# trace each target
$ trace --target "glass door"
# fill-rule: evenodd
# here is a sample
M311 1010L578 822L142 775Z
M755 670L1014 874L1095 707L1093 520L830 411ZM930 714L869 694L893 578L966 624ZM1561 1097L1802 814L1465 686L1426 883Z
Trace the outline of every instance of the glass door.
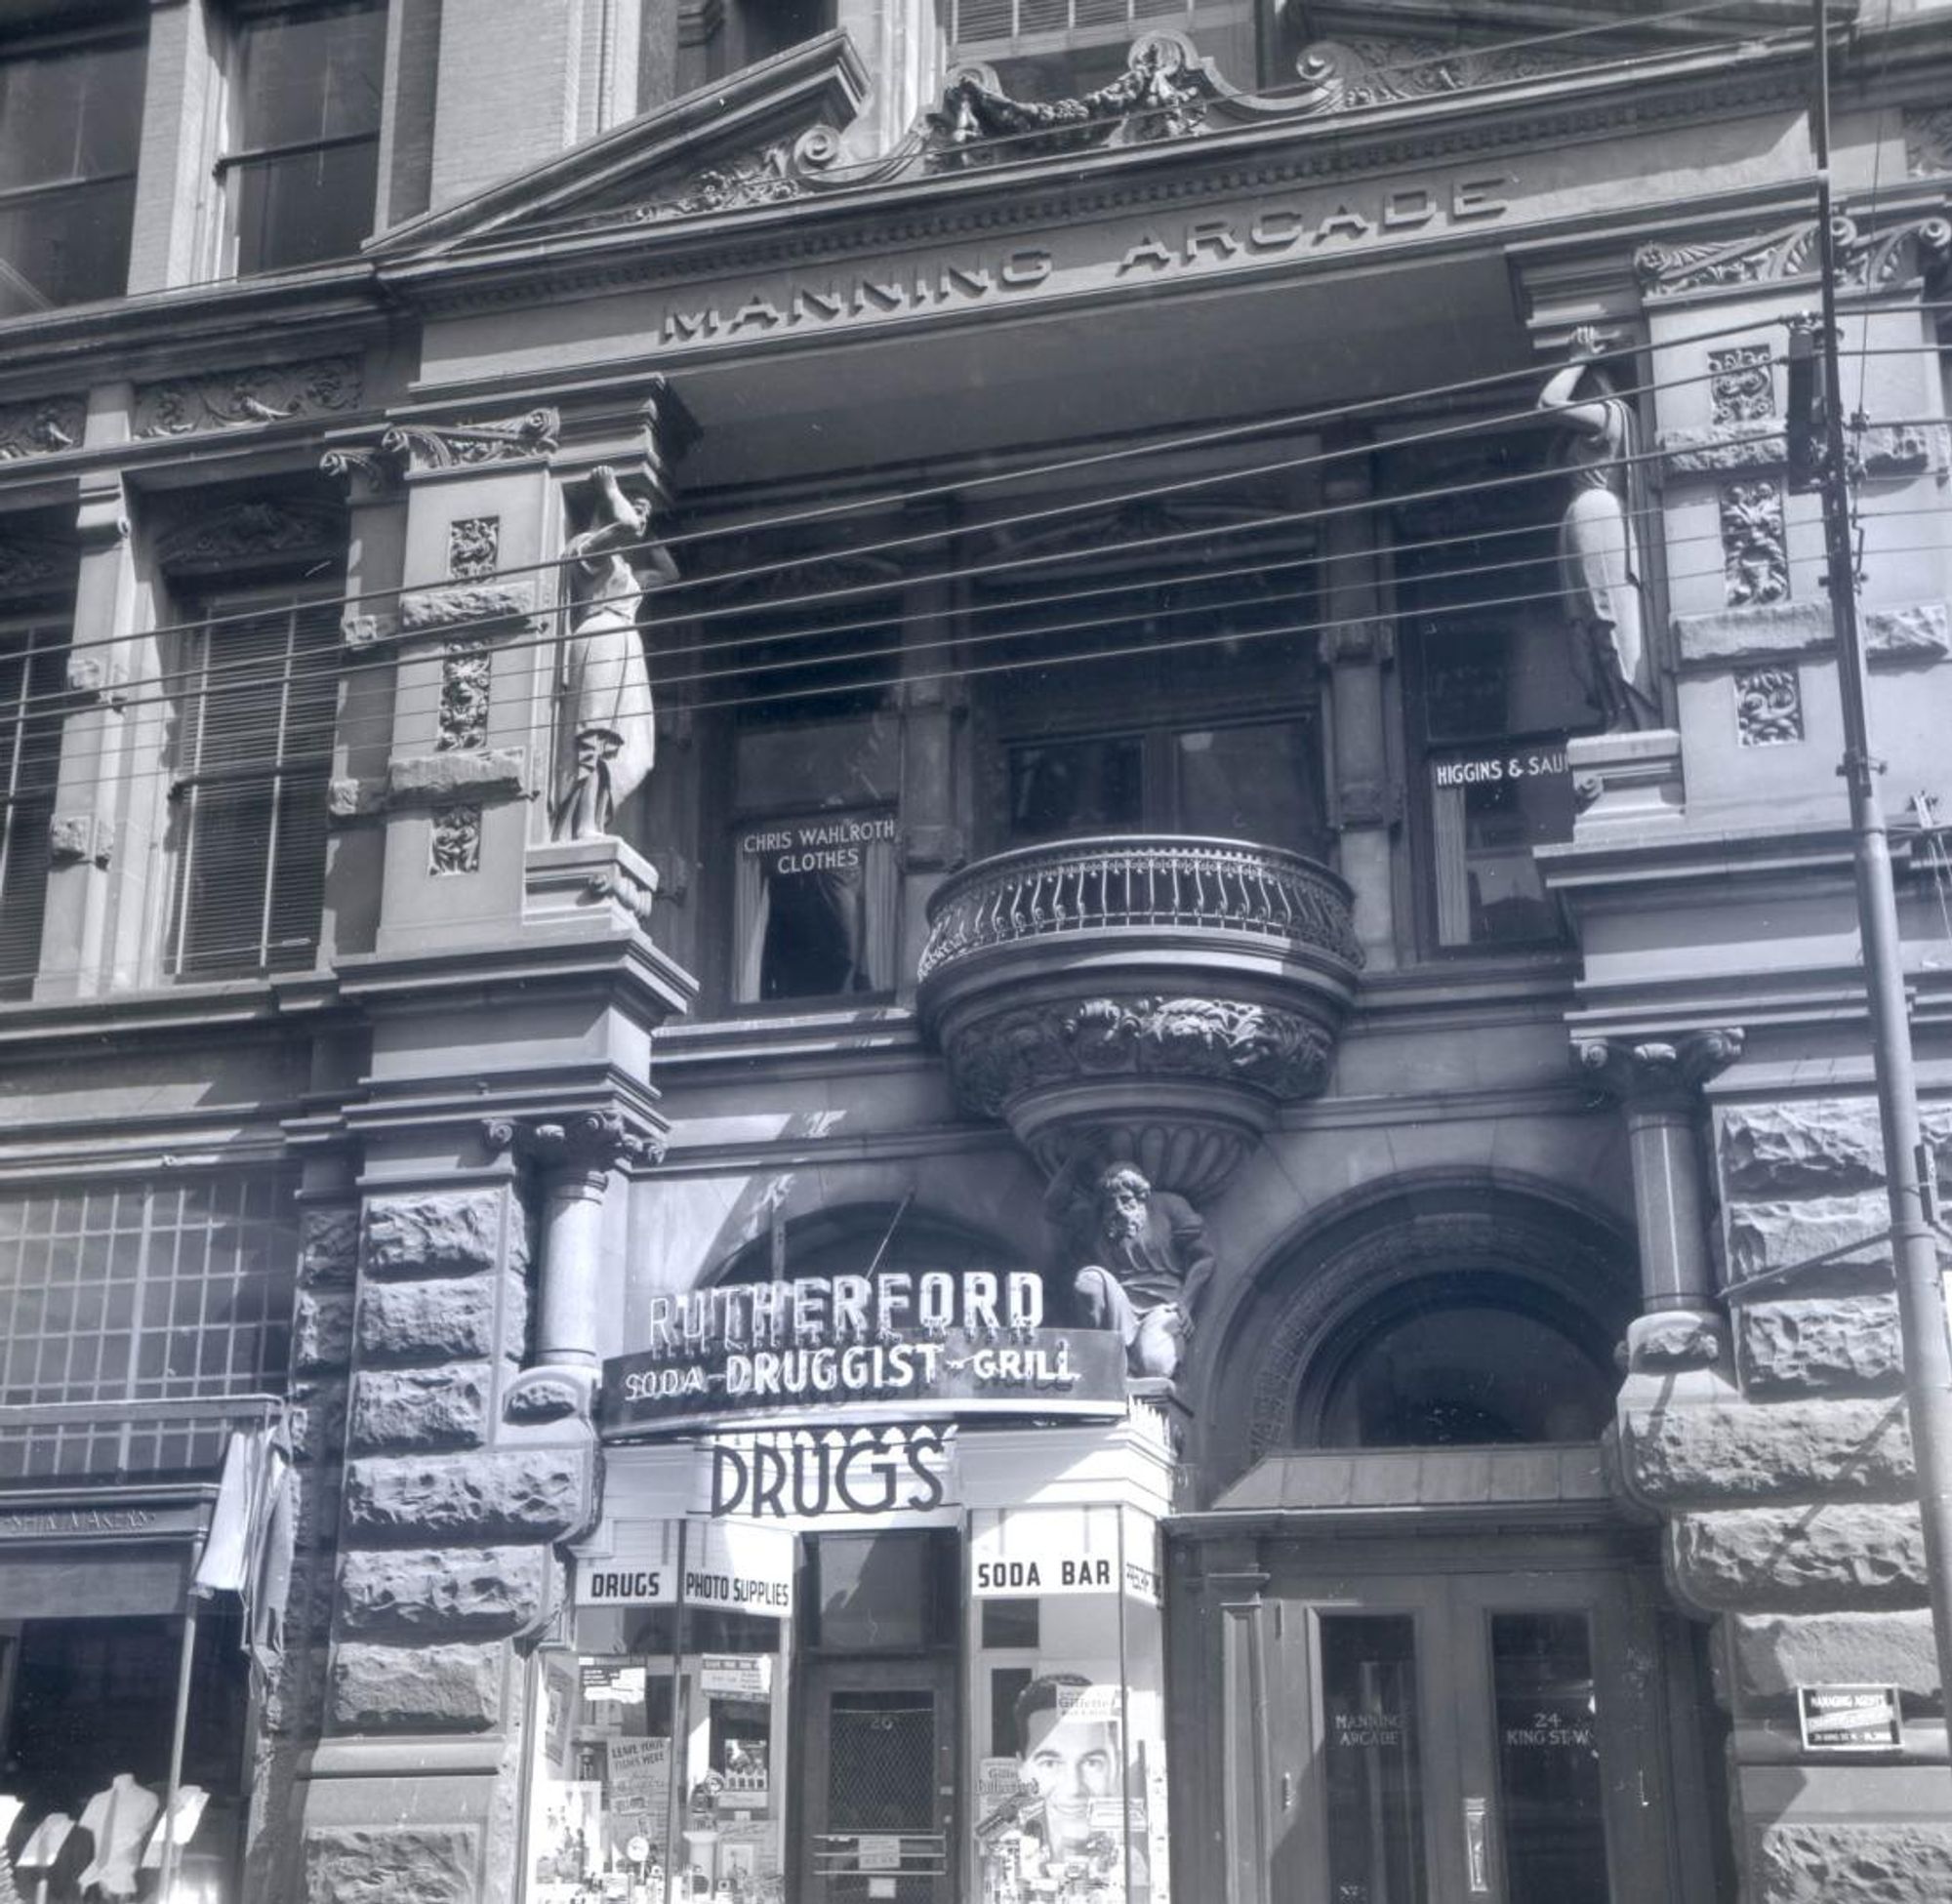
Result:
M807 1904L953 1904L952 1846L956 1783L955 1672L953 1659L825 1659L807 1662L801 1762L802 1895Z
M1311 1715L1310 1748L1281 1788L1293 1796L1275 1850L1274 1896L1282 1904L1670 1904L1679 1894L1671 1879L1657 1634L1625 1580L1606 1572L1518 1573L1302 1581L1300 1607L1284 1596L1281 1654L1279 1697Z

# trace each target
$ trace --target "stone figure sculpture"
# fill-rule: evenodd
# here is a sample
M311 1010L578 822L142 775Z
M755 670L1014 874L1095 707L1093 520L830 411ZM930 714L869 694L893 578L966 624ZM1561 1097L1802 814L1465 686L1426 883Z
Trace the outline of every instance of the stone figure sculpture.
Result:
M1059 1172L1045 1205L1070 1236L1075 1258L1080 1262L1071 1284L1082 1322L1088 1327L1117 1329L1125 1345L1129 1371L1134 1375L1173 1377L1179 1369L1200 1301L1217 1266L1200 1217L1186 1197L1155 1189L1135 1165L1120 1163L1101 1168L1086 1188L1076 1165Z
M652 506L625 496L614 470L605 465L591 475L595 499L589 526L571 539L563 559L571 581L571 628L565 642L558 723L558 757L564 764L551 813L551 835L560 841L609 833L617 808L646 778L654 761L655 734L652 693L637 615L645 588L675 580L676 570L667 551L647 539Z
M1537 404L1562 429L1559 460L1570 479L1559 533L1559 566L1564 598L1577 637L1579 665L1588 681L1588 692L1611 733L1651 727L1657 715L1643 627L1642 577L1629 496L1636 444L1634 412L1594 362L1606 347L1596 330L1580 326L1570 340L1571 360L1546 383Z

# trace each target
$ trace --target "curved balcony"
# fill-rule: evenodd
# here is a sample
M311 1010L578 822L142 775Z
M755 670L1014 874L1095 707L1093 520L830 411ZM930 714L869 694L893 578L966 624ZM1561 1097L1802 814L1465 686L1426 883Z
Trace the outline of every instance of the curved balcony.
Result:
M1049 1170L1080 1152L1136 1159L1156 1184L1197 1196L1217 1188L1282 1106L1321 1091L1362 963L1346 885L1323 867L1285 850L1222 839L1118 835L1078 839L1011 851L964 869L934 894L919 970L919 1011L945 1054L959 1103L973 1114L1001 1117Z

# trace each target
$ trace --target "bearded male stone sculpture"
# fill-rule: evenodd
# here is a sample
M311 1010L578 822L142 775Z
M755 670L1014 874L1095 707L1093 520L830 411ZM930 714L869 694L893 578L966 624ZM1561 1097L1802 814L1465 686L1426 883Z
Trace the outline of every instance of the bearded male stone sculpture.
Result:
M1046 1199L1046 1210L1070 1233L1075 1256L1082 1261L1071 1284L1084 1325L1117 1330L1125 1344L1129 1372L1138 1376L1173 1377L1181 1366L1196 1309L1217 1266L1200 1217L1186 1197L1155 1189L1135 1165L1120 1163L1102 1168L1086 1188L1074 1165L1060 1172Z

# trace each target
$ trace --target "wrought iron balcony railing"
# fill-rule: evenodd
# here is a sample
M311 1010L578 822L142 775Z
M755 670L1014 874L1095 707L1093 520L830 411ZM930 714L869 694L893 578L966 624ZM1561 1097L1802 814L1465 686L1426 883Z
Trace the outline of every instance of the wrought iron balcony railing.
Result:
M1306 948L1353 970L1362 963L1345 884L1324 867L1289 851L1238 841L1179 836L1096 836L1015 850L979 862L945 882L929 905L930 931L917 967L921 981L955 962L996 948L1032 940L1129 928L1241 933Z

